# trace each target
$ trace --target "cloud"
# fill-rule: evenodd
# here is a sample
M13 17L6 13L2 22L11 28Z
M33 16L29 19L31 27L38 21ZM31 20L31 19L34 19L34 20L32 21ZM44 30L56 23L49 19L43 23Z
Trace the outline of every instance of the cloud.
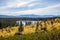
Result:
M55 9L59 7L60 8L60 3L57 4L49 5L48 4L45 4L45 2L42 2L40 1L38 2L38 0L9 0L6 4L6 5L3 6L0 6L0 14L5 14L5 15L38 14L38 15L56 15L57 13L60 13L60 11L59 11L60 9L58 10L58 9ZM16 10L16 9L13 9L17 11L11 11L12 9L11 8L18 8L19 9L19 11ZM24 10L21 9L21 6ZM24 7L27 7L24 9ZM32 9L29 9L29 8L32 8ZM36 6L38 5L39 7ZM40 6L42 6L42 8ZM9 9L11 9L10 11ZM52 14L52 13L54 13ZM42 6L43 5L43 6ZM45 5L46 5L46 6ZM28 8L27 8L28 7ZM35 7L35 8L34 7ZM20 8L20 9L19 8ZM33 9L34 8L34 9ZM54 14L55 13L55 14ZM60 15L60 14L59 15Z
M1 6L0 7L0 11L6 10L5 11L12 8L18 8L30 5L32 5L31 2L37 1L35 0L12 0L14 1L10 0L8 2L6 1L8 3L4 3L7 5ZM35 4L34 3L34 5L35 5Z
M22 14L32 14L33 13L33 14L38 14L38 15L52 15L51 13L53 13L54 14L55 12L60 12L60 11L57 11L57 10L53 10L56 9L57 7L60 7L60 4L52 5L44 8L34 9L34 10L25 10L25 11L13 12L14 13L16 14L17 13L18 16L20 14L22 13ZM50 12L49 14L48 12ZM11 13L12 13L12 12ZM54 12L54 13L53 12Z
M13 0L9 1L8 1L5 6L2 7L6 8L15 7L17 8L28 4L32 2L32 1L36 1L34 0L27 0L29 1L23 0L17 0L11 1Z
M56 13L60 12L60 11L54 10L55 9L58 7L60 7L60 4L55 4L57 5L53 5L43 8L36 9L30 10L19 11L15 12L7 11L1 12L3 13L7 13L8 14L9 12L9 15L15 15L26 14L31 14L34 13L32 14L44 15L51 15L51 13L55 12L53 13L58 12Z

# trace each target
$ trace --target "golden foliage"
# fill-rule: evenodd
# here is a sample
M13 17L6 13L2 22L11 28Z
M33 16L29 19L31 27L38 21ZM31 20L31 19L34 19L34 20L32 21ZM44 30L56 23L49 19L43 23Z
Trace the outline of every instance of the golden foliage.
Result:
M0 29L0 37L3 37L14 36L17 31L18 33L18 28L20 27L10 27L12 28L8 27L6 28Z
M60 18L55 18L57 19L43 21L39 22L39 25L37 30L39 31L37 32L41 32L42 31L41 28L45 28L45 26L47 31L51 31L51 30L55 29L59 30L60 28ZM13 36L15 35L16 32L17 34L19 26L15 26L13 27L9 27L1 29L0 30L0 37L4 37ZM36 29L36 24L33 24L24 26L23 25L24 29L22 33L23 34L27 34L34 33Z

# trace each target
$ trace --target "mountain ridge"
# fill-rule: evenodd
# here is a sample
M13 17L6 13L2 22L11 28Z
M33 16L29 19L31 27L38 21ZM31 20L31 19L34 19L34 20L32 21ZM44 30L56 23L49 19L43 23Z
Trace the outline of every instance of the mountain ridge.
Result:
M5 15L0 15L0 18L19 18L23 17L28 18L47 18L56 17L60 17L60 16L56 15L41 15L29 14L30 15L27 14L25 15L21 15L17 16Z

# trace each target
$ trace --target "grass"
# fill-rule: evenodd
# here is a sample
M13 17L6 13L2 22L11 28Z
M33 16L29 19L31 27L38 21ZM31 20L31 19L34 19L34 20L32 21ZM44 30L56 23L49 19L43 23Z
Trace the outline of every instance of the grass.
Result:
M18 35L12 36L5 38L0 38L0 40L60 40L60 30L53 30L55 31L47 32L35 33L28 34L22 35Z
M60 40L60 18L58 22L57 21L53 21L53 24L52 25L50 20L45 22L43 21L41 22L41 24L40 23L37 31L38 33L35 33L36 31L35 30L36 29L36 24L32 24L24 27L24 31L22 32L23 35L15 35L16 32L18 32L18 29L19 27L11 27L11 28L10 27L4 28L3 29L0 29L0 35L1 37L0 37L0 40ZM43 29L43 30L41 30L41 27L44 28L46 27L46 30ZM43 25L41 26L41 25ZM7 37L6 37L7 36Z

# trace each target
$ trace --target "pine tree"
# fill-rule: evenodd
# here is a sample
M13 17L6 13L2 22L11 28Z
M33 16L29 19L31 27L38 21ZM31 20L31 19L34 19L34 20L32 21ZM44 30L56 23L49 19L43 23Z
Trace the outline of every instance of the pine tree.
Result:
M38 32L39 22L37 22L36 27L35 33L36 32L37 33Z
M20 29L19 27L19 33L22 34L23 29L23 25L21 20L19 25Z

